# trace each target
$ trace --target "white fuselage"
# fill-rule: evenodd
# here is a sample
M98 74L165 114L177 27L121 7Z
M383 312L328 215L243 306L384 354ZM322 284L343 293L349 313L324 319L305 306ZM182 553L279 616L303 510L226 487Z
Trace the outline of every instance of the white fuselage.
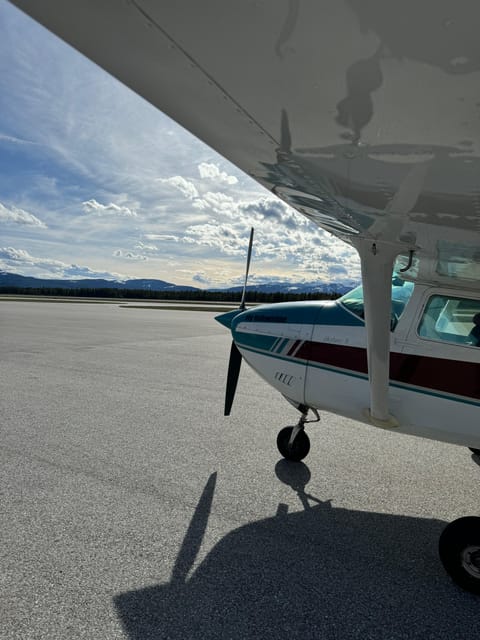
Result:
M237 316L233 329L234 339L244 358L256 372L294 404L330 411L370 424L368 410L370 397L366 349L366 332L363 323L344 324L339 316L340 304L336 302L304 304L309 305L315 304L324 311L310 322L288 322L289 314L294 305L276 305L261 307ZM480 447L480 348L469 345L436 343L419 337L417 329L425 302L432 293L438 294L443 290L418 286L391 336L390 381L388 400L390 411L398 424L393 430L462 445ZM335 316L335 323L328 323L329 315ZM275 322L275 314L279 314L280 322ZM352 315L349 311L342 309L342 313Z

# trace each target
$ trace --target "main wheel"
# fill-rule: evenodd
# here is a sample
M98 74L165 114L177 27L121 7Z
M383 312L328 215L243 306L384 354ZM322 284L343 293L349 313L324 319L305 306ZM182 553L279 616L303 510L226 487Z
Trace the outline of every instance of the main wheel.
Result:
M463 517L452 522L445 528L440 537L439 544L439 555L445 569L452 579L462 588L473 593L480 594L480 517Z
M299 431L291 445L289 443L292 432L295 427L284 427L279 433L277 437L277 447L282 456L288 460L299 462L308 455L310 448L310 441L308 436L303 429Z
M469 447L469 450L474 454L480 457L480 449L476 448L473 448Z

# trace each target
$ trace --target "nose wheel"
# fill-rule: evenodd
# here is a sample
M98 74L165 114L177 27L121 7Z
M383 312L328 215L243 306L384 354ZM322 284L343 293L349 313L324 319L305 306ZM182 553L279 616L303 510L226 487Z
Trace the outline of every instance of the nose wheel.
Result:
M307 417L309 408L301 406L302 415L297 425L285 427L279 433L277 437L277 447L281 455L288 460L298 462L302 460L308 455L310 448L310 441L305 429L305 424L311 422L316 422L320 420L318 412L314 409L312 409L315 416L315 420L308 420Z
M298 428L290 426L282 429L277 436L277 446L280 453L285 459L297 462L301 461L308 455L310 448L310 441L308 436L304 430L299 430L295 435L294 431Z

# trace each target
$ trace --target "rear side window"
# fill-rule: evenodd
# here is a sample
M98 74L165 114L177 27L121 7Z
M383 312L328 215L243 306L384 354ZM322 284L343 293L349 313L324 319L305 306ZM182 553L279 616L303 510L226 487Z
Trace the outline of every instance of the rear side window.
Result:
M438 341L467 345L480 346L480 300L476 300L439 295L434 295L429 299L422 316L418 329L418 333L420 337Z

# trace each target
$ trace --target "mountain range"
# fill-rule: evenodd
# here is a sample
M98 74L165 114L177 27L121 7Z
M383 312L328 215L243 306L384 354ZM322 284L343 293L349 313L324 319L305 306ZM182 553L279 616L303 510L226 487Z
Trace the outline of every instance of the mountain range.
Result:
M74 280L62 279L43 279L0 271L0 287L46 288L81 289L87 288L94 289L118 289L164 291L192 291L200 289L191 286L179 285L156 279L132 279L124 281L120 281L101 279L78 279ZM322 281L313 281L296 283L286 282L274 282L248 285L246 290L267 293L314 293L318 292L344 294L359 283L354 282L348 283L326 283ZM235 286L226 288L211 288L210 291L242 292L243 286Z

